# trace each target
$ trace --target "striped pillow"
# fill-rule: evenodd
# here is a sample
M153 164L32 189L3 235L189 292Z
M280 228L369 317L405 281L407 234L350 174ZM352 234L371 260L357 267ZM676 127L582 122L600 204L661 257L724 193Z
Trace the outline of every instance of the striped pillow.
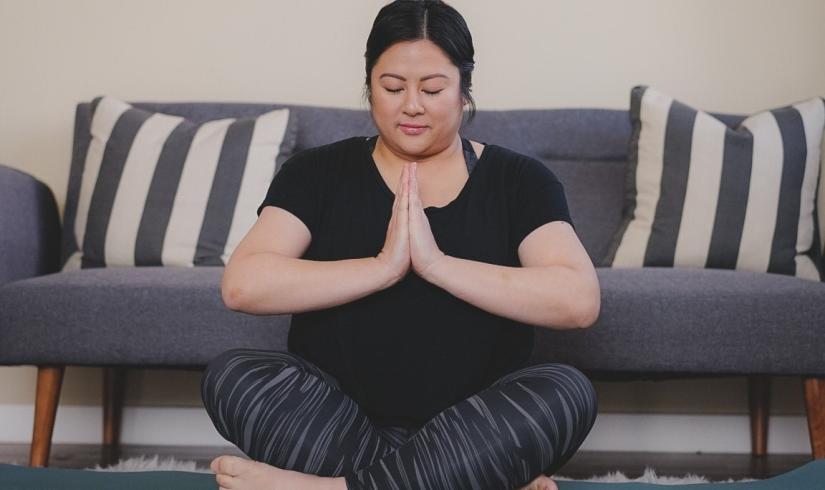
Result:
M686 267L732 269L784 274L817 281L822 280L820 234L816 209L825 111L825 101L817 97L794 105L751 115L734 129L707 113L691 108L651 88L640 86L632 89L630 114L633 127L629 156L622 224L614 236L602 265L612 267Z
M66 261L63 270L112 266L222 266L257 218L255 211L275 173L276 158L279 152L291 153L292 148L282 148L284 142L289 116L289 109L279 109L251 118L213 120L197 125L181 117L145 111L110 97L100 97L92 102L91 138L86 156L73 229L64 232L74 233L78 249Z

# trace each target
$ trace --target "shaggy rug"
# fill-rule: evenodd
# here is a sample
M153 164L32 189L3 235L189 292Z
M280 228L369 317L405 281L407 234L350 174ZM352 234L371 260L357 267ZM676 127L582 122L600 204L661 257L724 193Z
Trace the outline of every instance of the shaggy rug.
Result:
M135 457L122 460L117 464L103 468L99 465L89 469L97 471L185 471L203 473L212 473L209 468L198 467L195 461L178 460L172 457L162 459L156 455L152 457ZM705 483L711 482L703 476L688 474L683 477L659 476L653 468L646 468L643 474L639 478L630 479L621 472L611 472L601 476L596 476L586 479L571 479L558 474L552 478L557 481L583 481L607 483L622 482L649 483L663 485L671 485ZM756 481L752 479L735 480L729 479L720 483Z

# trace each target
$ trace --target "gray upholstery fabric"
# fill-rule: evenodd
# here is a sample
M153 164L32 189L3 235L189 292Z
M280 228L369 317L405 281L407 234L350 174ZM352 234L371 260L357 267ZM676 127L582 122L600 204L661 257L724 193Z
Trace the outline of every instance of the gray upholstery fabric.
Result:
M212 357L229 348L246 347L285 349L289 316L258 316L228 310L222 302L219 285L223 267L172 268L168 267L116 267L62 272L19 281L0 287L0 325L3 340L0 344L0 364L26 364L49 363L79 365L203 366Z
M677 269L653 267L638 269L597 268L601 288L602 302L600 316L596 324L585 330L561 331L540 329L531 362L543 362L550 359L579 366L592 372L682 374L726 374L825 375L825 338L822 320L825 316L825 284L784 275L715 269Z
M0 164L0 285L12 281L54 272L58 268L57 260L59 251L60 223L56 202L52 192L44 183L25 173Z
M572 220L576 227L576 232L594 264L598 264L599 260L604 256L611 239L621 222L621 209L623 198L625 167L625 161L593 160L542 160L556 175L563 182Z
M600 320L587 330L563 331L536 328L536 346L532 362L561 361L591 372L734 374L741 373L825 375L825 337L821 331L821 319L825 317L825 284L772 274L720 270L651 268L643 269L597 269L603 292ZM223 268L173 268L145 267L97 269L66 272L28 279L0 287L0 323L4 328L0 359L9 364L56 363L99 365L116 364L138 366L201 366L224 349L242 347L285 349L289 315L259 316L227 310L221 300L219 286Z

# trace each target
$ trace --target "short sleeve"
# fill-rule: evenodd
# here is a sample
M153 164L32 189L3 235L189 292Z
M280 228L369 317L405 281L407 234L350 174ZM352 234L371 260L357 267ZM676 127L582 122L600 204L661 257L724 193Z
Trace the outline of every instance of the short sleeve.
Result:
M310 152L303 152L295 155L285 162L275 175L270 185L263 201L257 210L258 217L265 206L274 206L284 209L299 218L307 227L314 236L319 219L318 217L320 205L318 201L320 194L318 190L319 184L316 173L317 166Z
M546 223L559 220L565 221L575 228L569 212L565 192L562 184L551 170L538 160L528 159L523 162L522 168L513 187L511 218L511 236L517 247L533 231Z

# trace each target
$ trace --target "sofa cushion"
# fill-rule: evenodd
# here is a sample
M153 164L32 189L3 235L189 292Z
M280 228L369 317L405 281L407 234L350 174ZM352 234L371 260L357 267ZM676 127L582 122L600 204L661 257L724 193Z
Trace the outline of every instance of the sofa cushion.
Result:
M537 328L533 362L563 361L592 372L640 373L649 372L706 374L753 373L825 375L825 337L818 328L825 317L825 284L774 274L712 269L621 269L597 268L603 296L600 316L595 325L585 330L561 331ZM222 303L219 287L222 267L180 268L144 267L91 269L58 273L9 283L0 288L0 364L35 364L50 363L88 365L177 366L202 366L222 351L236 346L279 350L286 349L289 315L252 315L228 310Z
M822 278L818 269L820 250L815 208L820 161L820 150L825 124L825 101L818 97L787 107L761 112L747 118L737 128L731 128L711 115L687 106L653 89L641 86L632 91L630 112L634 130L631 138L622 225L617 231L602 265L616 267L704 267L780 273L818 281Z
M0 288L0 364L32 364L51 363L75 365L119 365L170 367L181 366L203 367L212 358L227 349L237 347L253 347L277 350L285 348L290 316L256 316L227 309L221 300L220 281L224 267L179 267L113 267L68 271L12 282Z
M104 266L205 265L223 265L256 219L254 211L274 174L278 153L291 152L295 140L288 130L289 110L274 110L254 118L227 118L196 124L177 116L143 110L109 97L95 99L92 105L91 139L86 153L73 226L65 230L73 236L76 248L64 266L64 270Z
M657 373L661 375L704 374L724 374L825 375L825 338L822 327L825 316L825 283L801 280L787 275L717 269L676 268L597 268L601 291L602 306L597 322L587 329L566 331L539 330L531 362L554 360L585 368L599 378L613 378L624 373L633 379L640 373Z
M593 262L597 264L605 254L610 240L621 223L621 209L623 198L623 186L615 184L624 179L625 161L552 159L542 161L564 184L571 219L576 225L576 234Z

